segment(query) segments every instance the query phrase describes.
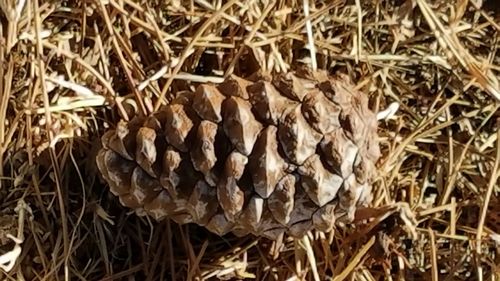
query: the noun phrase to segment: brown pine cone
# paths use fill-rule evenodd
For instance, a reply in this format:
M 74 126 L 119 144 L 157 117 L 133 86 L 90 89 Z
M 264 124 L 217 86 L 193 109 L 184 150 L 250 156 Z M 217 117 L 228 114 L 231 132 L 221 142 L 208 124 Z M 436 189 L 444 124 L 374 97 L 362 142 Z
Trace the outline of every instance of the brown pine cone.
M 268 79 L 262 78 L 250 81 L 235 76 L 220 85 L 199 85 L 195 93 L 183 92 L 171 103 L 147 118 L 135 118 L 128 123 L 120 122 L 114 130 L 109 130 L 102 138 L 103 147 L 97 157 L 97 164 L 112 193 L 118 197 L 123 205 L 136 210 L 138 214 L 149 215 L 158 220 L 168 217 L 179 223 L 197 223 L 220 235 L 233 231 L 237 235 L 252 234 L 274 239 L 284 232 L 299 238 L 310 230 L 329 231 L 337 222 L 348 223 L 353 220 L 355 208 L 371 201 L 371 182 L 380 153 L 377 138 L 377 123 L 375 114 L 369 110 L 367 97 L 355 90 L 345 77 L 336 78 L 319 75 L 289 73 Z

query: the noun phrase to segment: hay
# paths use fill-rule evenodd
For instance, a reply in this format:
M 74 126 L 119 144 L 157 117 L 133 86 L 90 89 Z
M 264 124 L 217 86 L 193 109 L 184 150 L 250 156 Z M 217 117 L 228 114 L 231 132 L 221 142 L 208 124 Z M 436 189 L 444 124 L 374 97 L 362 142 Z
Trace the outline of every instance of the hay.
M 114 280 L 134 276 L 140 280 L 193 280 L 210 279 L 306 280 L 492 280 L 499 277 L 500 220 L 499 216 L 500 106 L 499 4 L 494 1 L 443 0 L 319 1 L 204 1 L 135 1 L 129 0 L 89 1 L 46 1 L 0 0 L 0 151 L 0 222 L 1 263 L 5 280 Z M 358 225 L 330 233 L 312 233 L 300 240 L 269 241 L 255 238 L 217 237 L 194 225 L 180 226 L 170 222 L 157 223 L 138 217 L 121 207 L 98 176 L 93 157 L 99 146 L 99 136 L 121 118 L 127 119 L 133 114 L 148 114 L 172 98 L 172 94 L 206 81 L 217 83 L 233 73 L 246 76 L 259 69 L 264 72 L 283 72 L 302 64 L 346 74 L 370 97 L 373 110 L 400 107 L 392 116 L 380 121 L 383 155 L 372 208 L 360 213 Z

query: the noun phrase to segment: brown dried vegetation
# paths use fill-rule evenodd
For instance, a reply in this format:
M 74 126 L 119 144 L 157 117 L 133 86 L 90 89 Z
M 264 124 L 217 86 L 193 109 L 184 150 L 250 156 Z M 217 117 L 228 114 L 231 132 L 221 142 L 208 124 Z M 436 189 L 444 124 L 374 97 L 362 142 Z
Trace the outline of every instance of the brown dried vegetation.
M 9 280 L 115 280 L 130 277 L 151 280 L 253 279 L 260 280 L 386 280 L 390 277 L 400 280 L 494 280 L 499 278 L 500 106 L 499 14 L 497 1 L 446 0 L 231 1 L 158 1 L 128 0 L 116 1 L 0 0 L 0 241 L 2 278 Z M 316 133 L 326 136 L 318 142 L 319 151 L 338 151 L 337 142 L 327 142 L 331 126 L 359 127 L 356 121 L 324 102 L 347 103 L 334 87 L 349 89 L 349 85 L 321 83 L 316 96 L 296 89 L 309 87 L 307 78 L 286 76 L 305 66 L 342 77 L 367 97 L 367 106 L 384 118 L 378 122 L 378 140 L 381 151 L 373 181 L 372 200 L 368 208 L 358 208 L 354 223 L 329 230 L 333 206 L 325 207 L 312 214 L 296 212 L 296 204 L 315 204 L 307 194 L 290 204 L 291 192 L 297 193 L 296 177 L 284 176 L 271 194 L 265 187 L 258 190 L 259 196 L 244 197 L 244 207 L 261 209 L 268 194 L 267 205 L 279 206 L 281 212 L 262 211 L 261 218 L 272 218 L 281 224 L 306 217 L 318 227 L 298 240 L 286 235 L 277 240 L 229 234 L 220 237 L 195 224 L 175 224 L 194 216 L 201 225 L 208 225 L 225 232 L 227 217 L 221 213 L 209 216 L 205 211 L 218 206 L 203 206 L 220 191 L 207 188 L 215 182 L 214 170 L 226 173 L 224 187 L 237 195 L 237 179 L 243 176 L 241 160 L 252 157 L 248 130 L 265 130 L 271 136 L 275 125 L 278 137 L 250 141 L 265 146 L 280 143 L 283 120 L 312 125 L 310 139 Z M 120 166 L 119 173 L 106 174 L 116 183 L 113 189 L 101 180 L 95 160 L 105 131 L 114 149 L 99 157 L 107 157 L 107 164 Z M 238 151 L 228 156 L 224 167 L 217 167 L 218 137 L 215 128 L 239 141 Z M 225 102 L 233 117 L 252 107 L 257 118 L 271 124 L 261 129 L 262 121 L 238 130 L 238 121 L 225 123 Z M 172 202 L 151 178 L 159 174 L 162 187 L 175 180 L 190 181 L 188 190 L 167 190 L 179 199 Z M 248 228 L 258 228 L 256 212 L 246 212 L 232 198 L 224 208 L 241 215 Z M 154 134 L 163 131 L 172 147 L 163 147 L 163 162 L 153 161 L 152 147 L 161 147 Z M 120 205 L 139 207 L 150 201 L 149 216 L 139 216 Z M 318 165 L 318 158 L 285 158 L 305 167 Z M 190 150 L 184 145 L 192 140 L 206 142 L 206 149 Z M 200 171 L 196 176 L 177 178 L 190 164 Z M 163 128 L 164 121 L 176 116 L 182 127 Z M 281 116 L 283 102 L 287 110 L 299 102 L 306 113 L 292 110 Z M 150 219 L 164 215 L 153 210 L 168 210 L 170 219 L 159 222 Z M 336 153 L 321 164 L 340 167 Z M 317 182 L 326 178 L 303 171 L 301 175 Z M 353 173 L 362 178 L 369 166 Z M 134 118 L 130 117 L 160 115 L 154 119 Z M 259 76 L 273 77 L 256 84 Z M 355 135 L 344 136 L 356 144 Z M 367 151 L 362 155 L 376 155 L 376 151 Z M 141 189 L 156 190 L 152 195 Z M 194 209 L 186 214 L 185 205 Z

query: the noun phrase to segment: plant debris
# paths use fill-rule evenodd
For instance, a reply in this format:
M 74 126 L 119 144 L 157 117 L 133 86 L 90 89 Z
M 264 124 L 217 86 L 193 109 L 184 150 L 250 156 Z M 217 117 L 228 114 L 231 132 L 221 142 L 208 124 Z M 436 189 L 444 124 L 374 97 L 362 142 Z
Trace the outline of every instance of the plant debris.
M 500 109 L 499 1 L 435 0 L 236 1 L 194 0 L 48 1 L 0 0 L 0 178 L 0 217 L 10 222 L 0 232 L 0 258 L 16 247 L 22 248 L 12 265 L 1 272 L 2 279 L 37 280 L 114 280 L 134 277 L 141 280 L 329 280 L 492 280 L 499 277 Z M 380 112 L 378 133 L 381 150 L 371 205 L 356 213 L 357 224 L 327 232 L 310 231 L 301 240 L 286 236 L 274 241 L 249 235 L 242 238 L 230 234 L 220 237 L 194 224 L 179 225 L 172 221 L 155 222 L 123 208 L 99 176 L 95 161 L 104 132 L 138 116 L 148 116 L 183 93 L 194 92 L 197 84 L 204 83 L 220 84 L 241 77 L 252 81 L 252 73 L 263 76 L 285 74 L 302 66 L 346 77 L 369 98 L 369 105 L 373 112 Z M 249 95 L 238 83 L 228 82 L 225 86 L 239 96 Z M 20 219 L 19 201 L 26 203 L 22 224 Z

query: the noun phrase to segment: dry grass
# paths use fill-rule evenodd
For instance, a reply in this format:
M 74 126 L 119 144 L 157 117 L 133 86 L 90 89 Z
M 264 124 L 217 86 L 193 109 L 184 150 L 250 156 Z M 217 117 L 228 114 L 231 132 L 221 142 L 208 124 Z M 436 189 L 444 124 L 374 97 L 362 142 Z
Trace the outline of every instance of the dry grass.
M 0 234 L 2 278 L 6 280 L 118 280 L 133 276 L 138 280 L 190 280 L 215 279 L 297 280 L 500 280 L 500 179 L 500 84 L 500 11 L 498 1 L 446 0 L 355 0 L 317 1 L 271 0 L 247 1 L 187 0 L 29 1 L 0 0 L 0 152 Z M 301 240 L 286 239 L 274 242 L 254 238 L 217 237 L 194 225 L 179 226 L 171 222 L 154 223 L 124 210 L 99 179 L 93 159 L 100 134 L 120 118 L 127 118 L 132 114 L 147 114 L 169 100 L 171 93 L 205 81 L 217 83 L 232 73 L 247 75 L 258 68 L 270 72 L 287 71 L 302 63 L 315 67 L 348 74 L 370 98 L 374 109 L 379 111 L 396 102 L 400 108 L 391 119 L 379 122 L 383 153 L 375 193 L 374 210 L 367 211 L 374 220 L 331 233 L 312 233 Z

